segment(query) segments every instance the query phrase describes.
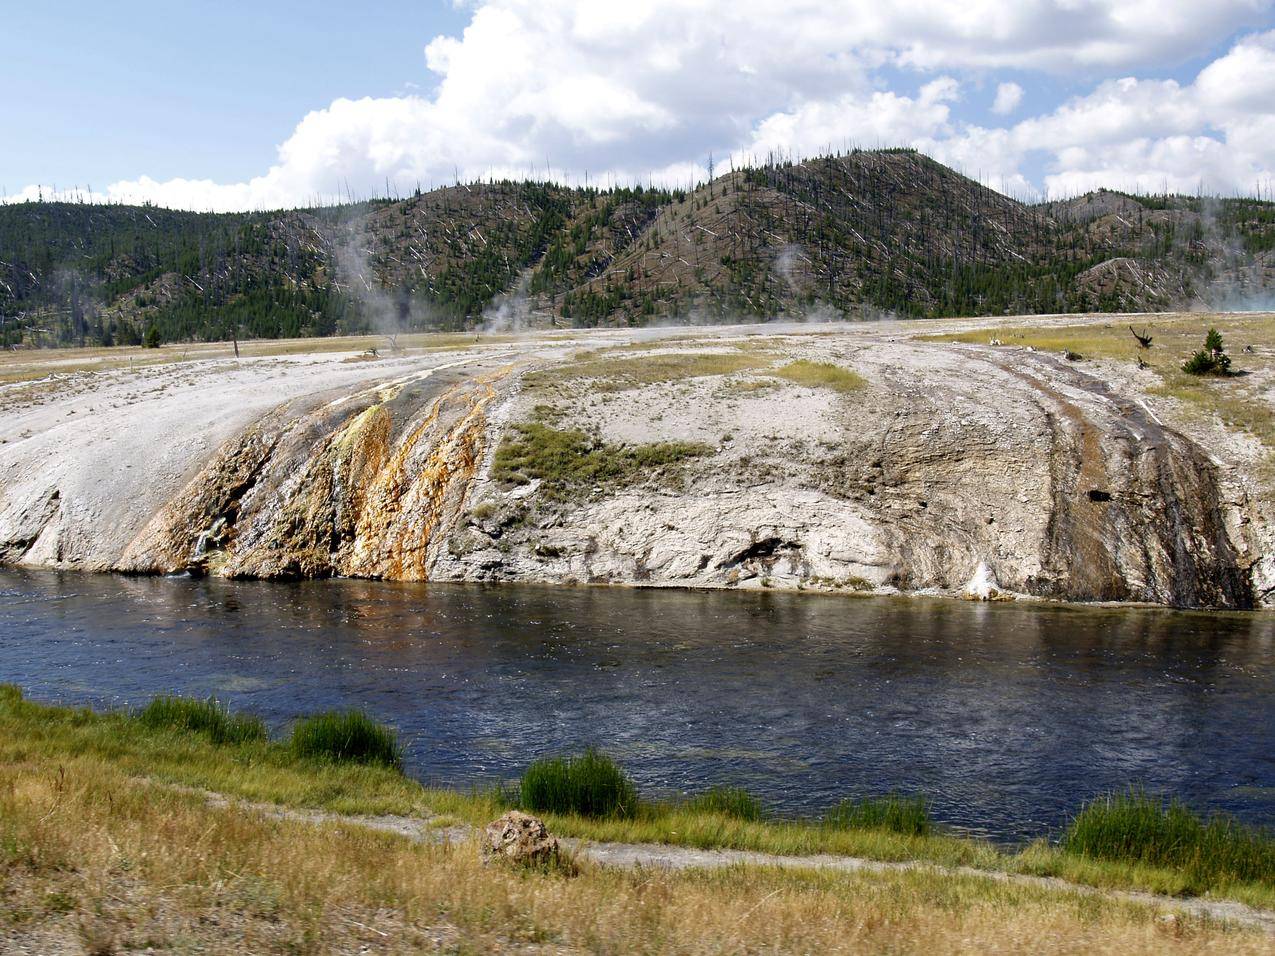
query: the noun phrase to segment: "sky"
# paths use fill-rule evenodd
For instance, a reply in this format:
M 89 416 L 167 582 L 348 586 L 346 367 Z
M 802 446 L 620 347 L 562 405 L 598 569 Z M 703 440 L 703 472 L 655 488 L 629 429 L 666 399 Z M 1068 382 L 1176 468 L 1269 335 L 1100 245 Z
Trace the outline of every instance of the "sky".
M 319 0 L 101 2 L 53 0 L 38 4 L 8 2 L 0 22 L 6 56 L 0 59 L 0 196 L 8 201 L 69 195 L 203 210 L 276 209 L 491 177 L 552 178 L 566 183 L 688 185 L 715 171 L 781 154 L 799 157 L 852 147 L 913 146 L 997 189 L 1027 200 L 1067 196 L 1103 186 L 1136 191 L 1266 195 L 1275 185 L 1275 0 L 787 0 L 544 0 L 390 1 L 356 4 Z

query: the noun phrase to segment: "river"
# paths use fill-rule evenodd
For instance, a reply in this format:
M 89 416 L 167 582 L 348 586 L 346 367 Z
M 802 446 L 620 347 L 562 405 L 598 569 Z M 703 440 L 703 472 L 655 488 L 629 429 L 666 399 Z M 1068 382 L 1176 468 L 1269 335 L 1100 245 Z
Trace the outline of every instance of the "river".
M 1275 823 L 1275 615 L 1231 614 L 795 594 L 388 583 L 342 580 L 289 584 L 0 570 L 0 681 L 19 684 L 32 699 L 110 707 L 135 706 L 160 693 L 211 696 L 261 716 L 279 733 L 297 716 L 329 708 L 360 707 L 397 728 L 407 748 L 409 772 L 427 782 L 463 787 L 514 778 L 531 758 L 597 745 L 617 757 L 647 794 L 668 796 L 715 784 L 745 785 L 780 814 L 814 814 L 843 797 L 897 792 L 925 794 L 937 820 L 964 831 L 1009 841 L 1056 833 L 1068 813 L 1096 793 L 1134 783 L 1261 824 Z

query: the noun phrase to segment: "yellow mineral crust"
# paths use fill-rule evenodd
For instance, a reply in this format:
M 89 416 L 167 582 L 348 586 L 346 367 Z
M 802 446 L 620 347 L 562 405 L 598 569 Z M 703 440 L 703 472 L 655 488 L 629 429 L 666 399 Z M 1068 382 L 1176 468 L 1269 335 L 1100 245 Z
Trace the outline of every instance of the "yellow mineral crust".
M 427 580 L 433 555 L 430 544 L 454 522 L 484 450 L 488 406 L 505 371 L 444 386 L 415 403 L 398 383 L 363 394 L 367 406 L 328 404 L 297 415 L 281 409 L 275 420 L 259 424 L 224 446 L 177 499 L 156 516 L 128 549 L 120 569 L 197 572 L 236 577 L 317 577 L 337 575 L 409 580 Z
M 496 394 L 488 381 L 457 387 L 440 398 L 424 419 L 405 436 L 367 490 L 351 553 L 339 572 L 351 576 L 414 580 L 427 580 L 431 555 L 429 546 L 438 527 L 450 524 L 481 458 L 483 437 L 486 430 L 486 406 Z

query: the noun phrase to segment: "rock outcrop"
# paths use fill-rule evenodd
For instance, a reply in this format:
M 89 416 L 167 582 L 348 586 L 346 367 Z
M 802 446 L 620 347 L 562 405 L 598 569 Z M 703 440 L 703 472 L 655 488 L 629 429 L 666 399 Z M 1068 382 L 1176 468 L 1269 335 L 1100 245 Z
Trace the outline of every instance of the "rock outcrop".
M 436 534 L 454 524 L 484 447 L 487 407 L 497 394 L 498 374 L 455 380 L 440 379 L 427 390 L 400 383 L 329 403 L 295 416 L 290 409 L 278 412 L 226 444 L 173 502 L 163 509 L 131 543 L 118 564 L 118 570 L 211 573 L 229 577 L 294 578 L 349 576 L 424 581 L 438 547 Z
M 987 349 L 897 342 L 857 353 L 849 360 L 872 384 L 856 395 L 778 384 L 739 393 L 708 376 L 683 384 L 672 408 L 664 385 L 627 390 L 624 402 L 568 401 L 567 423 L 629 440 L 662 437 L 709 440 L 717 418 L 730 435 L 713 456 L 685 467 L 675 488 L 655 484 L 552 501 L 544 495 L 488 489 L 480 496 L 482 517 L 457 530 L 434 572 L 437 577 L 728 586 L 963 592 L 973 579 L 991 580 L 998 595 L 1018 593 L 1076 601 L 1133 601 L 1185 606 L 1247 607 L 1247 563 L 1228 536 L 1214 467 L 1195 445 L 1073 365 L 1043 354 L 1016 351 L 1010 359 Z
M 218 401 L 217 371 L 210 368 L 183 395 L 192 425 L 167 419 L 171 440 L 147 450 L 128 429 L 58 446 L 47 422 L 65 423 L 56 401 L 29 414 L 31 436 L 0 448 L 0 561 L 53 567 L 266 578 L 349 576 L 403 580 L 510 581 L 935 593 L 991 598 L 1030 595 L 1073 601 L 1135 601 L 1187 607 L 1245 608 L 1254 604 L 1253 576 L 1273 580 L 1269 522 L 1197 444 L 1083 364 L 1028 350 L 921 341 L 869 328 L 839 327 L 828 334 L 793 333 L 746 340 L 740 332 L 647 345 L 612 335 L 620 350 L 577 359 L 559 342 L 533 341 L 498 355 L 486 350 L 403 359 L 380 375 L 365 370 L 340 385 L 315 371 L 313 385 L 259 409 L 210 445 L 199 400 Z M 497 451 L 521 422 L 542 422 L 542 435 L 571 435 L 540 473 L 512 477 L 496 467 Z M 776 374 L 794 359 L 857 373 L 851 386 Z M 167 459 L 162 482 L 150 478 Z

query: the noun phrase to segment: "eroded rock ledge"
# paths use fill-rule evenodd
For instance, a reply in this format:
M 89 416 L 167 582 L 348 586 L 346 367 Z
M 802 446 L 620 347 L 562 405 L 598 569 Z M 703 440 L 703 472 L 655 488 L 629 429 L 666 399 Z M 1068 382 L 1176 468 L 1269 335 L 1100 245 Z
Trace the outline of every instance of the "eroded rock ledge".
M 1254 603 L 1253 573 L 1265 574 L 1264 525 L 1250 503 L 1230 501 L 1216 464 L 1190 439 L 1086 369 L 1045 354 L 910 340 L 857 330 L 825 334 L 711 336 L 579 353 L 559 343 L 536 343 L 501 354 L 413 357 L 363 369 L 343 384 L 314 372 L 312 386 L 236 421 L 211 448 L 199 414 L 169 420 L 147 451 L 130 431 L 152 405 L 120 402 L 90 442 L 15 441 L 0 447 L 0 561 L 58 567 L 273 578 L 356 576 L 371 578 L 921 591 L 984 596 L 1022 594 L 1076 601 L 1134 601 L 1193 607 L 1246 608 Z M 560 461 L 544 473 L 502 467 L 498 450 L 521 422 L 587 438 L 589 470 Z M 243 374 L 211 368 L 159 403 L 217 401 L 218 375 Z M 781 373 L 794 361 L 853 371 L 862 381 L 819 381 Z M 624 468 L 596 467 L 607 456 L 673 442 L 693 451 L 675 456 L 628 454 Z M 66 426 L 43 402 L 26 411 L 32 436 Z M 147 479 L 176 447 L 183 453 L 160 481 Z M 98 382 L 79 403 L 109 404 L 106 384 Z M 86 469 L 98 469 L 97 496 L 84 490 Z M 99 528 L 106 501 L 123 517 Z M 57 461 L 42 481 L 41 461 Z

